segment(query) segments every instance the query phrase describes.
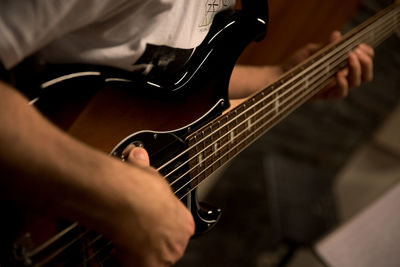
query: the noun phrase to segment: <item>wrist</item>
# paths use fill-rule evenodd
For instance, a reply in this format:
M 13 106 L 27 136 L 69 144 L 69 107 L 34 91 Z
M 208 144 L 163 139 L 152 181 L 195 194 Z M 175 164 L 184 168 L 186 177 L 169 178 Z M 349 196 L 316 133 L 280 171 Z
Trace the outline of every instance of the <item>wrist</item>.
M 265 68 L 264 72 L 268 72 L 269 74 L 267 78 L 266 84 L 271 84 L 279 79 L 287 70 L 286 70 L 284 65 L 282 64 L 278 64 L 280 65 L 271 65 L 265 66 Z
M 276 81 L 284 72 L 282 65 L 276 65 L 254 66 L 247 66 L 237 65 L 232 73 L 232 77 L 230 82 L 229 93 L 230 98 L 234 99 L 247 97 L 256 92 L 264 88 L 270 84 Z

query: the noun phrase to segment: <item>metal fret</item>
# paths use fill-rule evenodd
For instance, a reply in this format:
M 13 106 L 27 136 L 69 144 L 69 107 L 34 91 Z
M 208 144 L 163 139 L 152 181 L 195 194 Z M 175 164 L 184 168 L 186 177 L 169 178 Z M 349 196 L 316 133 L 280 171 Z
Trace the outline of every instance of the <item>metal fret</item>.
M 332 45 L 317 53 L 308 60 L 289 72 L 281 79 L 250 98 L 240 105 L 201 129 L 201 134 L 196 134 L 196 150 L 198 167 L 192 173 L 199 183 L 223 164 L 231 159 L 261 135 L 285 117 L 300 105 L 306 101 L 328 83 L 330 78 L 347 63 L 348 52 L 352 50 L 362 42 L 375 46 L 395 31 L 399 23 L 399 6 L 393 11 L 386 11 L 390 16 L 377 15 L 372 21 L 362 24 L 356 29 L 345 35 L 342 41 Z M 195 164 L 194 160 L 191 164 Z

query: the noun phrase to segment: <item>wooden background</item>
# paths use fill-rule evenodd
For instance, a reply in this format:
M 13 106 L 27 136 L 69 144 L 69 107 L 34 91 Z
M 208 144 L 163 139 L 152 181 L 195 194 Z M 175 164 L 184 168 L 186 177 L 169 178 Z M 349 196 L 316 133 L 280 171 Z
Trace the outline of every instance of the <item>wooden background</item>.
M 310 42 L 326 42 L 331 32 L 336 29 L 340 30 L 356 12 L 361 0 L 269 0 L 270 15 L 268 32 L 266 38 L 261 42 L 257 43 L 253 43 L 247 48 L 239 59 L 239 63 L 244 64 L 254 64 L 258 65 L 267 64 L 275 64 L 280 63 L 297 49 Z M 237 7 L 240 8 L 240 0 L 237 0 Z M 261 0 L 242 0 L 245 1 L 263 1 Z

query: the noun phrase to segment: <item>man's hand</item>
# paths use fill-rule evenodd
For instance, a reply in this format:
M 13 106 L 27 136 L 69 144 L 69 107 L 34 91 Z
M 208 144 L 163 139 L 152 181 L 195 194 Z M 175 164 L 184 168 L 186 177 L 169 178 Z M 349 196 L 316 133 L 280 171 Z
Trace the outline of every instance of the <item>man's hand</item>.
M 374 52 L 373 48 L 365 44 L 360 44 L 356 49 L 349 54 L 348 59 L 348 66 L 337 73 L 334 80 L 333 78 L 330 84 L 320 91 L 314 98 L 318 99 L 335 98 L 339 98 L 346 97 L 350 88 L 358 87 L 364 82 L 370 82 L 373 78 L 373 62 Z M 321 45 L 312 43 L 307 45 L 295 52 L 291 58 L 287 62 L 282 65 L 283 73 L 303 61 L 316 52 L 321 48 Z M 341 32 L 335 31 L 330 35 L 330 43 L 338 41 L 342 38 Z
M 63 218 L 73 221 L 78 221 L 89 228 L 102 233 L 112 240 L 124 266 L 169 266 L 176 262 L 183 254 L 189 239 L 194 231 L 194 223 L 190 212 L 172 192 L 168 183 L 154 169 L 149 166 L 146 152 L 142 149 L 135 149 L 128 151 L 131 164 L 126 164 L 76 140 L 53 125 L 32 107 L 25 98 L 9 85 L 0 82 L 0 123 L 3 127 L 0 133 L 0 196 L 5 199 L 42 212 L 56 218 Z
M 247 97 L 259 90 L 274 82 L 284 73 L 305 60 L 320 49 L 323 45 L 311 43 L 296 51 L 287 61 L 280 65 L 250 66 L 236 65 L 233 71 L 229 86 L 229 98 L 234 99 Z M 314 98 L 331 98 L 344 97 L 348 94 L 349 88 L 360 86 L 362 82 L 370 82 L 373 78 L 373 63 L 374 49 L 365 44 L 360 44 L 354 51 L 349 54 L 348 59 L 348 66 L 344 69 L 338 72 L 330 84 L 320 91 Z M 342 37 L 339 31 L 334 31 L 330 37 L 330 43 L 340 40 Z
M 142 148 L 130 146 L 124 151 L 129 163 L 133 165 L 140 171 L 135 174 L 139 176 L 141 184 L 135 184 L 134 186 L 140 188 L 143 194 L 141 197 L 141 203 L 137 203 L 133 199 L 134 211 L 132 214 L 127 213 L 124 220 L 118 220 L 116 226 L 120 230 L 117 235 L 112 236 L 121 261 L 124 266 L 171 266 L 182 257 L 190 237 L 194 234 L 194 222 L 192 216 L 186 207 L 175 197 L 166 181 L 154 169 L 149 166 L 149 159 L 146 151 Z M 126 186 L 128 190 L 131 184 L 127 182 Z

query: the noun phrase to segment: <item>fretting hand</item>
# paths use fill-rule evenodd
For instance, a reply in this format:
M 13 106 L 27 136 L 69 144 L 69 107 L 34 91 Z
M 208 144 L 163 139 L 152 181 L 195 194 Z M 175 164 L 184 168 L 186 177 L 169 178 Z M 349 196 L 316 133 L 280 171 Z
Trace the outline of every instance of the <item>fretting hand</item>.
M 305 60 L 319 50 L 323 45 L 311 43 L 296 51 L 287 61 L 280 65 L 250 66 L 239 65 L 235 66 L 229 85 L 229 95 L 231 99 L 243 98 L 248 96 L 274 82 L 287 71 L 294 67 Z M 348 59 L 348 66 L 337 73 L 334 79 L 331 80 L 330 84 L 320 91 L 314 98 L 322 99 L 344 97 L 348 94 L 349 88 L 358 87 L 363 82 L 370 82 L 373 78 L 373 65 L 374 49 L 365 44 L 360 44 L 354 51 L 349 54 Z M 330 35 L 330 43 L 338 41 L 342 38 L 340 32 L 336 31 Z
M 374 52 L 373 48 L 365 44 L 360 44 L 356 49 L 349 54 L 347 67 L 339 71 L 328 85 L 313 97 L 317 99 L 342 98 L 347 96 L 350 88 L 358 87 L 364 82 L 370 82 L 373 78 L 373 62 Z M 286 71 L 300 63 L 318 51 L 322 46 L 318 44 L 311 43 L 295 52 L 289 60 L 282 65 L 282 72 Z M 342 37 L 341 32 L 335 31 L 330 35 L 330 43 L 332 43 L 340 40 Z

